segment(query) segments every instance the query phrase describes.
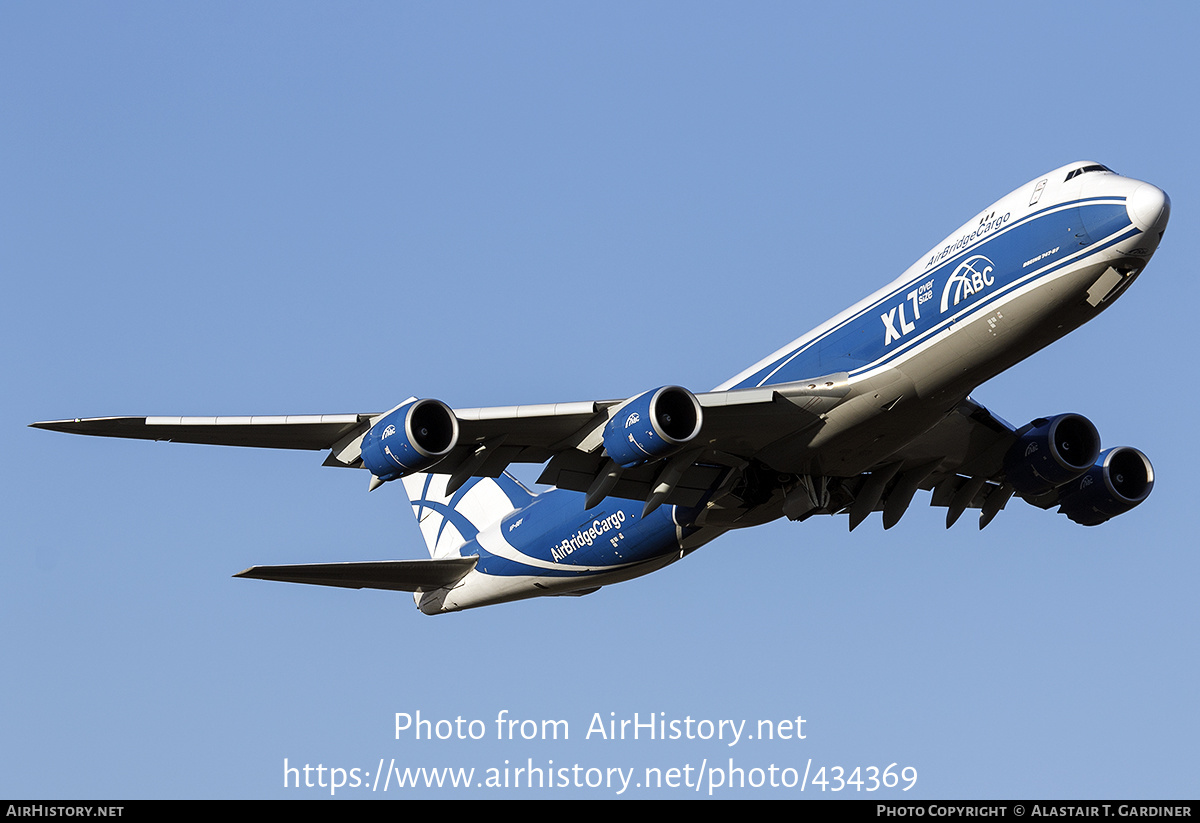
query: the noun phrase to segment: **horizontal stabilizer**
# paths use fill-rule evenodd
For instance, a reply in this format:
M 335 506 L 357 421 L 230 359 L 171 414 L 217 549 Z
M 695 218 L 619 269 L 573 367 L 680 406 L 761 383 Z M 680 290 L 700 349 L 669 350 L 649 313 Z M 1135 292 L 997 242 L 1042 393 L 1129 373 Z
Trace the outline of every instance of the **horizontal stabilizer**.
M 474 568 L 478 556 L 456 558 L 419 560 L 309 564 L 265 566 L 255 566 L 238 573 L 233 577 L 270 580 L 360 589 L 365 588 L 413 592 L 426 592 L 454 584 Z

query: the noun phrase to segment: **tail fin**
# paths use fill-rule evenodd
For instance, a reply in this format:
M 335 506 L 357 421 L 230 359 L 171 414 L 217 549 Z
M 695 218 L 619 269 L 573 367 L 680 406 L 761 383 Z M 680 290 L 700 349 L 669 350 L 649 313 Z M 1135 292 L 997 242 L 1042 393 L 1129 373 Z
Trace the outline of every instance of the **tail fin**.
M 420 473 L 407 476 L 402 480 L 431 557 L 438 558 L 457 556 L 457 549 L 480 532 L 514 510 L 521 508 L 531 502 L 534 495 L 505 471 L 497 478 L 473 477 L 451 495 L 445 493 L 451 474 Z

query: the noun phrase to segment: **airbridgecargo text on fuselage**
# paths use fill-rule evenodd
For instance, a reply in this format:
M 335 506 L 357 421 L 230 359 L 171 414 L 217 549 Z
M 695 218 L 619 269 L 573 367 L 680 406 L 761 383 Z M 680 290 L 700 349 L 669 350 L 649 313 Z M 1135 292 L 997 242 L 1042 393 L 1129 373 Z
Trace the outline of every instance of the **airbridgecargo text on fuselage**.
M 926 270 L 953 254 L 965 248 L 975 241 L 1007 223 L 1011 216 L 1011 212 L 1006 212 L 1003 216 L 994 218 L 989 215 L 981 220 L 981 225 L 974 230 L 960 237 L 940 250 L 933 253 L 926 265 Z
M 618 528 L 626 521 L 626 512 L 619 510 L 611 515 L 593 520 L 589 528 L 579 530 L 572 536 L 565 539 L 551 550 L 551 554 L 554 561 L 560 561 L 580 548 L 589 547 L 603 534 Z

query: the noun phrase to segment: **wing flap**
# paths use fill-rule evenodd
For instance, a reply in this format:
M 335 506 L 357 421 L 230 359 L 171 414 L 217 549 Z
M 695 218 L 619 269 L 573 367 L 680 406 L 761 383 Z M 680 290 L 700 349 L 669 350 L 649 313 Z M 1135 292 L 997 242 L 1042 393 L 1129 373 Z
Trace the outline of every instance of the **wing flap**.
M 454 584 L 472 570 L 478 560 L 477 556 L 458 558 L 398 561 L 385 561 L 259 566 L 255 566 L 234 575 L 236 577 L 360 589 L 367 588 L 396 591 L 419 592 L 431 591 Z
M 550 461 L 537 482 L 575 491 L 587 492 L 606 463 L 602 455 L 569 451 L 559 453 Z M 678 481 L 671 485 L 671 489 L 663 502 L 688 507 L 698 505 L 706 493 L 717 486 L 732 466 L 720 464 L 719 455 L 708 454 L 694 462 L 683 471 Z M 651 496 L 663 465 L 656 463 L 625 470 L 608 493 L 612 496 L 632 500 L 646 500 Z
M 955 476 L 984 478 L 998 483 L 1004 472 L 1004 457 L 1017 438 L 1016 429 L 968 397 L 962 401 L 932 427 L 887 458 L 887 463 L 899 463 L 904 470 L 931 464 L 935 467 L 920 483 L 919 488 L 927 491 L 943 485 L 950 478 Z M 962 484 L 951 481 L 951 487 Z M 938 500 L 948 495 L 943 491 Z

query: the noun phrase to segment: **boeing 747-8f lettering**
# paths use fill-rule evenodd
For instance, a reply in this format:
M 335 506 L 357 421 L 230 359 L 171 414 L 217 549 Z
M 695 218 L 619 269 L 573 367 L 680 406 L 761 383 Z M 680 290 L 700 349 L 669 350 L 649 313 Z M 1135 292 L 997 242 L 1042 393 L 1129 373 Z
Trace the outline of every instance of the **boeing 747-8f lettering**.
M 931 504 L 947 508 L 947 528 L 968 509 L 978 509 L 981 529 L 1015 496 L 1088 526 L 1099 524 L 1145 501 L 1154 483 L 1151 463 L 1140 451 L 1126 446 L 1102 450 L 1095 425 L 1076 413 L 1043 417 L 1015 429 L 969 398 L 972 389 L 1091 319 L 1112 304 L 1142 271 L 1158 247 L 1169 217 L 1169 200 L 1162 189 L 1082 161 L 1036 178 L 974 216 L 888 285 L 705 394 L 667 385 L 620 399 L 511 407 L 452 409 L 437 400 L 410 398 L 385 413 L 272 417 L 117 417 L 38 422 L 35 427 L 79 434 L 257 447 L 328 450 L 325 465 L 368 469 L 371 489 L 400 479 L 430 552 L 430 559 L 251 567 L 237 577 L 413 592 L 420 611 L 432 614 L 545 595 L 579 595 L 665 567 L 730 529 L 749 527 L 784 516 L 799 522 L 817 514 L 846 515 L 851 529 L 878 510 L 886 529 L 898 522 L 918 490 L 931 492 Z M 556 488 L 533 494 L 505 471 L 513 462 L 546 464 L 539 481 Z

